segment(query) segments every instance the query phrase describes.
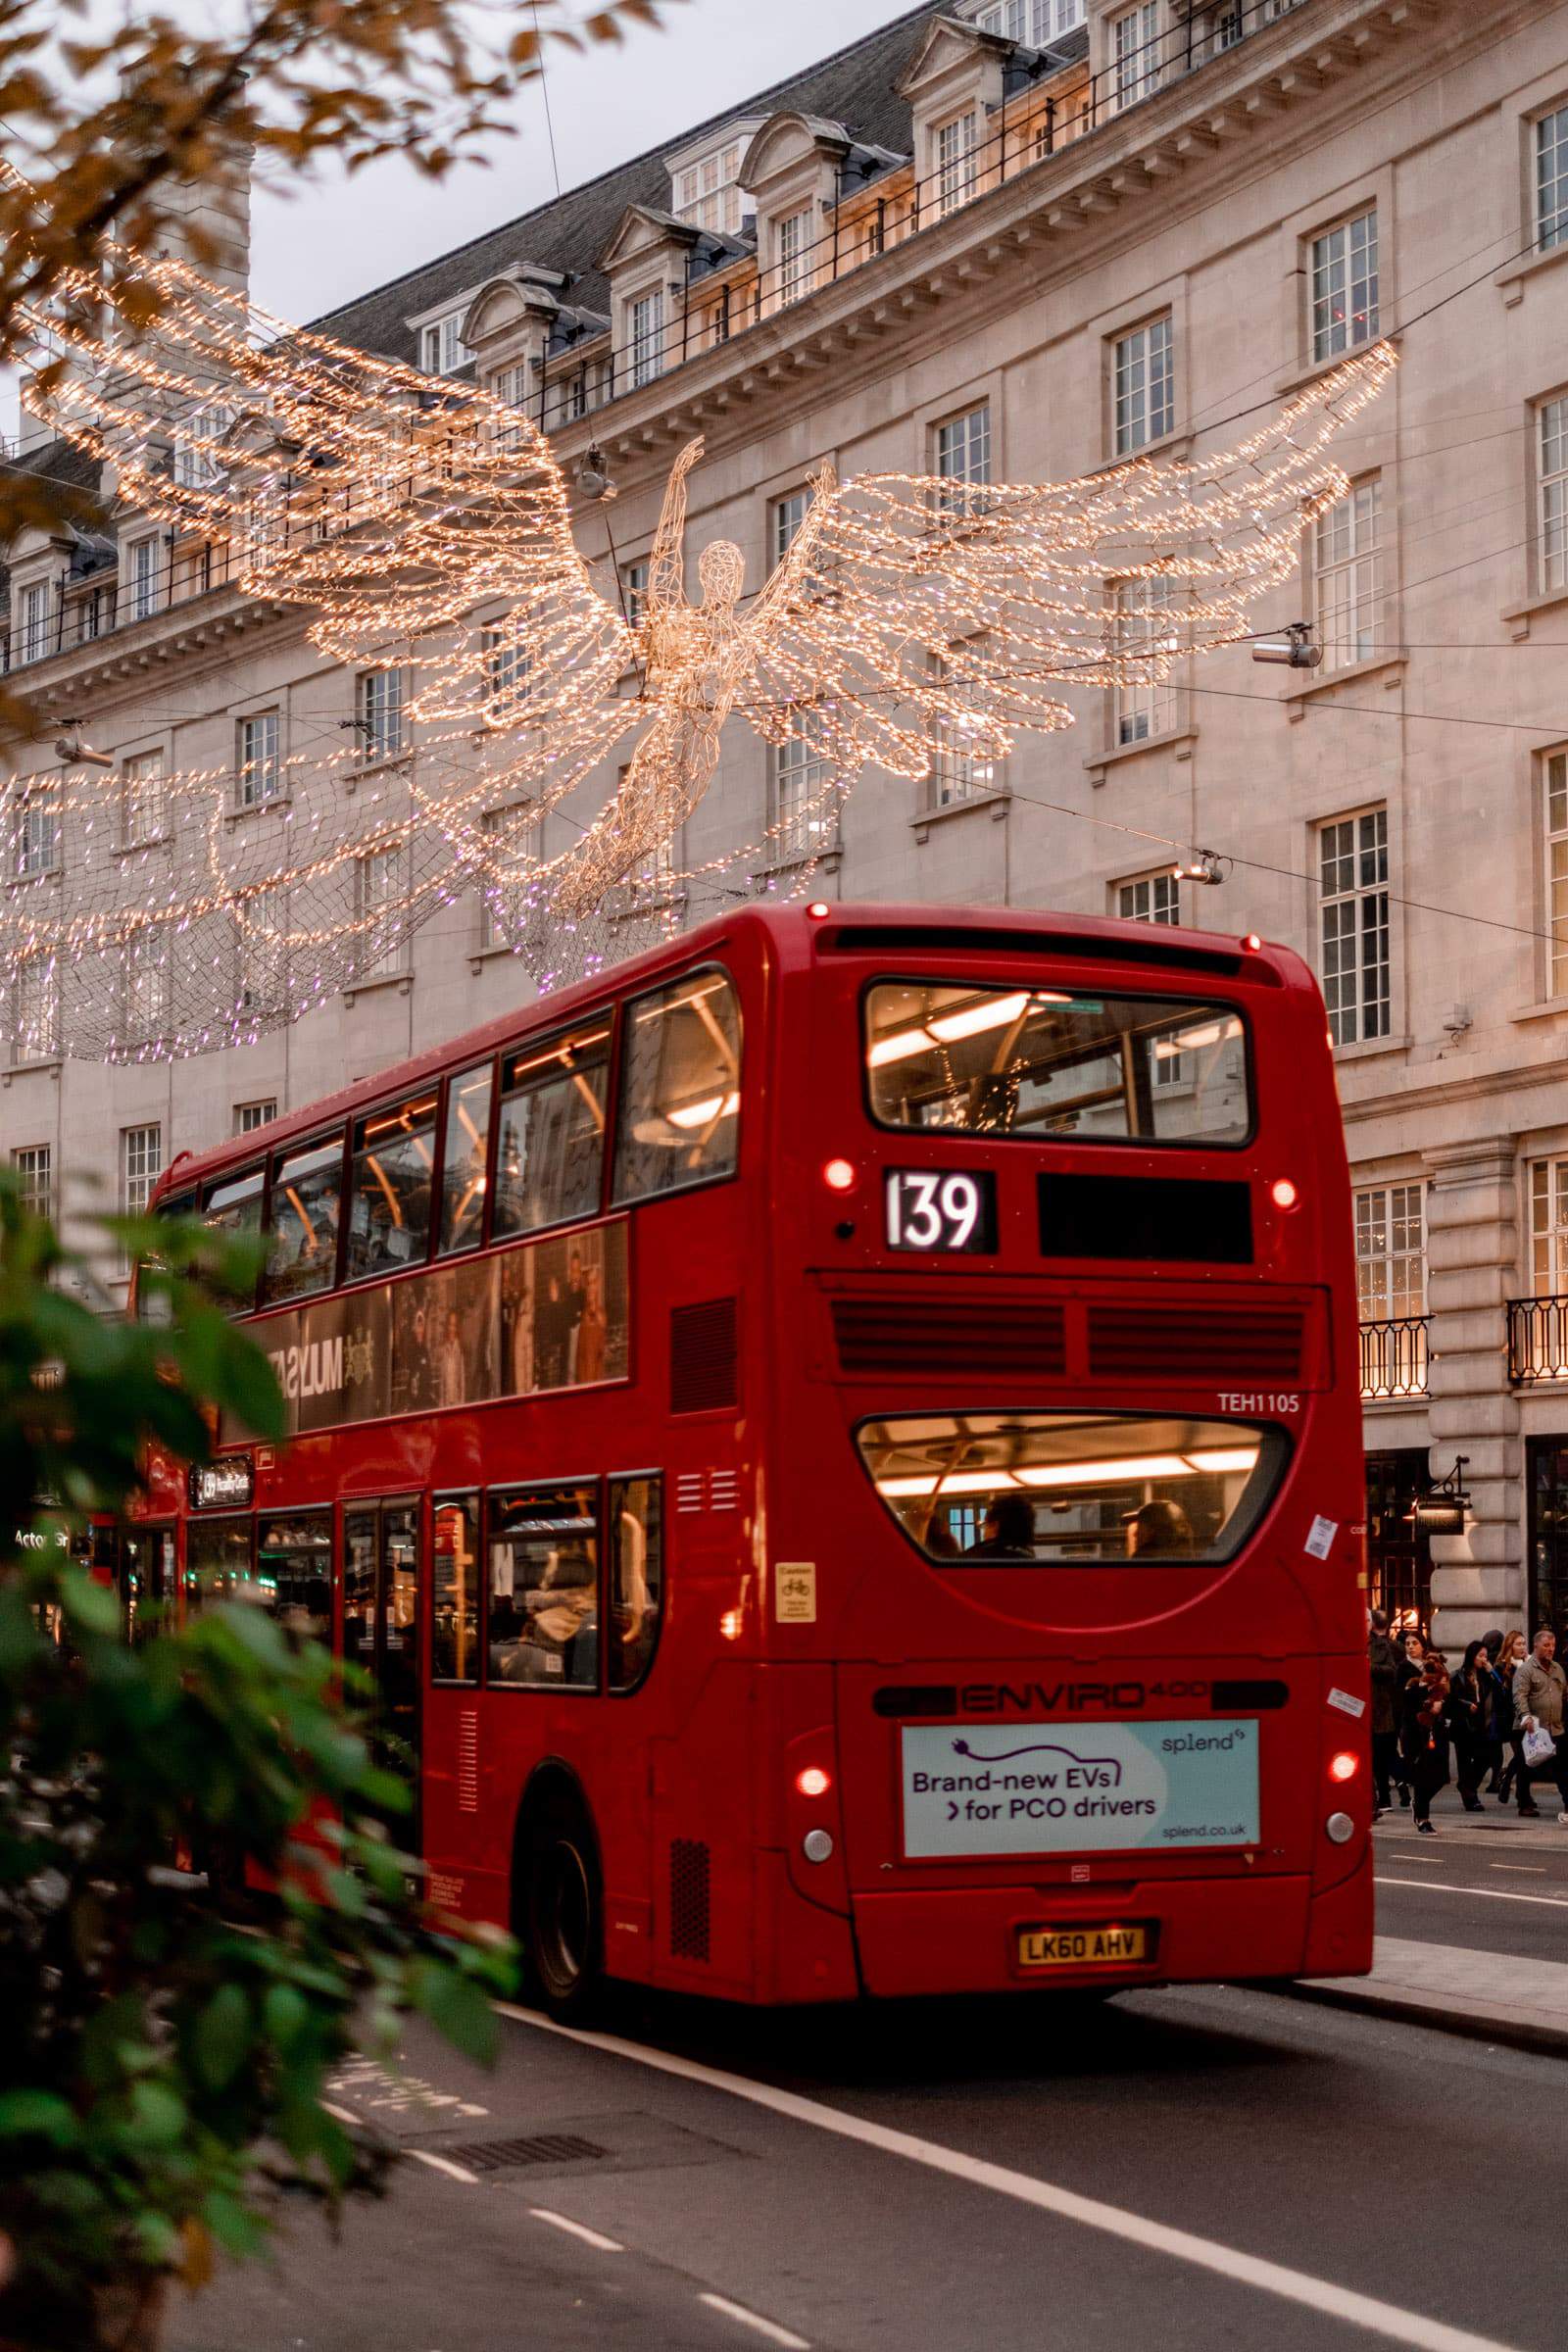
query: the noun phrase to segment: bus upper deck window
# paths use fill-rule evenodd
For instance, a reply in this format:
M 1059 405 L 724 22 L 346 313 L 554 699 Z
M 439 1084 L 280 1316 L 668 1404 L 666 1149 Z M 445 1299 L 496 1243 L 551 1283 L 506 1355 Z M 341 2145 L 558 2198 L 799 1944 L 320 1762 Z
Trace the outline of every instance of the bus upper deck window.
M 350 1281 L 397 1270 L 425 1259 L 431 1219 L 436 1097 L 433 1092 L 362 1119 L 356 1127 L 351 1177 L 351 1200 L 345 1279 Z
M 208 1187 L 203 1199 L 202 1221 L 210 1229 L 228 1236 L 256 1234 L 261 1230 L 264 1170 L 260 1166 Z
M 335 1278 L 336 1247 L 340 1210 L 342 1137 L 340 1133 L 278 1155 L 273 1169 L 268 1254 L 262 1285 L 262 1304 L 296 1298 L 329 1287 Z
M 600 1205 L 612 1021 L 607 1014 L 571 1033 L 522 1049 L 503 1063 L 493 1234 L 529 1232 L 595 1213 Z
M 443 1147 L 442 1198 L 437 1252 L 446 1255 L 478 1247 L 482 1234 L 493 1082 L 492 1064 L 488 1061 L 453 1077 L 449 1087 Z
M 740 1017 L 733 987 L 722 973 L 708 969 L 627 1004 L 614 1184 L 616 1201 L 637 1200 L 732 1174 L 737 1164 L 740 1095 Z
M 865 1054 L 872 1116 L 889 1127 L 1044 1141 L 1143 1141 L 1204 1146 L 1244 1144 L 1250 1131 L 1247 1038 L 1241 1014 L 1231 1005 L 1190 999 L 1091 994 L 1081 991 L 946 982 L 898 982 L 873 985 L 865 1001 Z

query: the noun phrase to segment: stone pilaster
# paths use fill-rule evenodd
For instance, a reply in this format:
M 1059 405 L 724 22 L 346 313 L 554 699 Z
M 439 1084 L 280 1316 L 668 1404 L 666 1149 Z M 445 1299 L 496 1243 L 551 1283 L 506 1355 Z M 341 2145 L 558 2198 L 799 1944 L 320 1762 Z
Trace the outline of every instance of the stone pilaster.
M 1465 1480 L 1473 1507 L 1465 1535 L 1433 1539 L 1433 1599 L 1440 1641 L 1452 1653 L 1492 1626 L 1523 1626 L 1525 1615 L 1522 1469 L 1518 1407 L 1507 1382 L 1505 1301 L 1513 1286 L 1517 1259 L 1517 1201 L 1514 1136 L 1505 1134 L 1428 1150 L 1428 1299 L 1430 1318 L 1430 1468 L 1435 1481 L 1450 1473 L 1456 1453 L 1467 1456 Z

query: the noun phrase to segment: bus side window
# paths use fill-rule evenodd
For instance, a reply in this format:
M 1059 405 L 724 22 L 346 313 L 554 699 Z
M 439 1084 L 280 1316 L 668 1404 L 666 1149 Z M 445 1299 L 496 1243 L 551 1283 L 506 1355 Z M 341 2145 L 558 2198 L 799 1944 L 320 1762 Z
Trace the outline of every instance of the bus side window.
M 443 1147 L 442 1201 L 437 1252 L 443 1256 L 477 1247 L 482 1239 L 485 1185 L 493 1085 L 492 1065 L 488 1061 L 453 1077 L 449 1086 Z
M 709 968 L 627 1004 L 613 1192 L 619 1203 L 732 1175 L 737 1164 L 740 1071 L 740 1018 L 734 990 L 724 974 Z
M 268 1262 L 264 1270 L 260 1303 L 266 1305 L 306 1296 L 330 1287 L 335 1278 L 337 1233 L 340 1212 L 342 1131 L 277 1156 L 272 1172 Z
M 433 1597 L 430 1665 L 431 1681 L 448 1684 L 476 1685 L 479 1678 L 478 1611 L 480 1560 L 478 1496 L 471 1494 L 437 1497 L 433 1509 Z
M 608 1014 L 578 1032 L 519 1051 L 504 1062 L 492 1236 L 531 1231 L 594 1214 L 600 1205 L 611 1028 Z
M 657 1647 L 663 1604 L 662 1511 L 662 1480 L 656 1475 L 611 1480 L 609 1518 L 611 1590 L 608 1615 L 609 1690 L 624 1694 L 636 1689 L 647 1676 Z
M 538 1686 L 594 1690 L 598 1686 L 598 1484 L 574 1483 L 491 1494 L 488 1517 L 489 1579 L 488 1680 L 492 1687 Z
M 208 1187 L 203 1195 L 202 1221 L 207 1227 L 230 1240 L 261 1235 L 265 1167 L 260 1165 Z M 249 1290 L 232 1304 L 231 1312 L 249 1312 L 253 1301 Z
M 436 1097 L 433 1093 L 363 1119 L 356 1125 L 351 1172 L 351 1199 L 345 1281 L 397 1271 L 426 1258 L 431 1218 Z

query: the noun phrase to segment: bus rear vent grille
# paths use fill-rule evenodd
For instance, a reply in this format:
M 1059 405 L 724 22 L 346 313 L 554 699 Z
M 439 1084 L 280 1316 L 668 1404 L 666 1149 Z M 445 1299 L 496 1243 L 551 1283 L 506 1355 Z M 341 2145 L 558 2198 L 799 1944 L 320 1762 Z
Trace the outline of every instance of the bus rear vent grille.
M 737 1300 L 732 1297 L 672 1308 L 670 1324 L 670 1411 L 677 1413 L 704 1411 L 736 1406 L 738 1399 Z
M 1089 1343 L 1091 1375 L 1098 1378 L 1214 1379 L 1229 1388 L 1248 1378 L 1292 1382 L 1301 1378 L 1304 1329 L 1300 1307 L 1231 1311 L 1207 1305 L 1200 1315 L 1188 1308 L 1175 1309 L 1100 1303 L 1091 1309 Z
M 609 2155 L 609 2149 L 576 2133 L 544 2133 L 531 2137 L 444 2147 L 439 2153 L 478 2174 L 531 2165 L 556 2164 L 601 2159 Z
M 971 1302 L 919 1299 L 876 1300 L 841 1298 L 833 1301 L 833 1318 L 840 1367 L 847 1375 L 969 1376 L 980 1378 L 1059 1374 L 1065 1370 L 1064 1317 L 1059 1304 L 999 1301 L 980 1307 Z
M 677 1838 L 670 1843 L 670 1951 L 672 1956 L 706 1963 L 710 1956 L 710 1848 L 706 1842 Z

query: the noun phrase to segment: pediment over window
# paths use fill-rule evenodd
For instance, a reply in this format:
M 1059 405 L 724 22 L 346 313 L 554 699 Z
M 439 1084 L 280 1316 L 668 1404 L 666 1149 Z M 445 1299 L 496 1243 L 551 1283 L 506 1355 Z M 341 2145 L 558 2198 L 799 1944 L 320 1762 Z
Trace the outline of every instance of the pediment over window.
M 702 232 L 693 224 L 649 207 L 635 204 L 626 209 L 611 240 L 596 264 L 605 274 L 612 274 L 644 256 L 662 249 L 682 254 L 696 243 Z
M 1000 74 L 1003 65 L 1013 56 L 1013 44 L 1002 35 L 989 33 L 970 24 L 945 17 L 933 20 L 925 29 L 906 69 L 894 85 L 898 95 L 916 106 L 940 85 L 988 67 Z
M 480 289 L 465 315 L 461 331 L 464 344 L 475 352 L 512 330 L 553 320 L 562 307 L 558 295 L 545 284 L 521 275 L 509 274 L 492 280 Z
M 769 117 L 753 136 L 740 168 L 741 186 L 755 191 L 808 160 L 822 160 L 835 167 L 848 155 L 854 142 L 843 122 L 787 110 Z

